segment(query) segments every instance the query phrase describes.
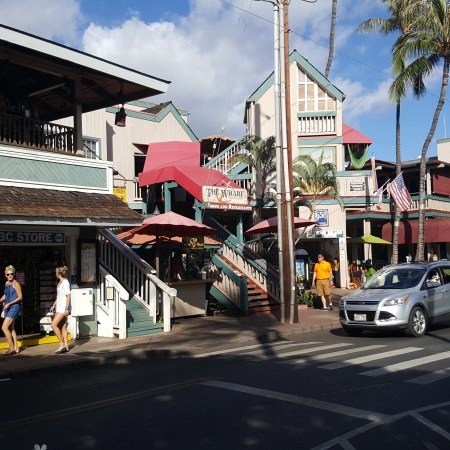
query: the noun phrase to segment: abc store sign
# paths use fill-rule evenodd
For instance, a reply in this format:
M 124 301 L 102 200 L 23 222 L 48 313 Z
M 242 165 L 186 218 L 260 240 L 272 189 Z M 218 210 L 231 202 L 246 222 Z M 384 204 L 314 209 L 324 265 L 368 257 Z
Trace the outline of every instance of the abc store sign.
M 65 244 L 65 237 L 64 233 L 40 232 L 20 232 L 4 231 L 0 231 L 0 244 L 4 243 L 19 244 Z

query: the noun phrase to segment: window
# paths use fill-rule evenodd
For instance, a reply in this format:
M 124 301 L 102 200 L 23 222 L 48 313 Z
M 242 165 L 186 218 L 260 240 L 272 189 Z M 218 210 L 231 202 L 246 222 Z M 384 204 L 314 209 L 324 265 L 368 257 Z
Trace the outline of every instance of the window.
M 304 155 L 308 155 L 318 164 L 322 154 L 322 163 L 330 163 L 336 166 L 335 153 L 335 146 L 330 146 L 328 147 L 299 147 L 299 155 L 303 156 Z
M 449 284 L 450 282 L 450 267 L 442 267 L 442 272 L 444 279 L 444 284 Z
M 99 139 L 83 137 L 83 147 L 85 151 L 85 154 L 86 158 L 91 159 L 101 159 L 101 152 L 100 141 Z
M 336 104 L 335 99 L 330 96 L 324 89 L 306 75 L 304 72 L 299 69 L 298 72 L 298 111 L 303 112 L 332 111 L 336 110 Z

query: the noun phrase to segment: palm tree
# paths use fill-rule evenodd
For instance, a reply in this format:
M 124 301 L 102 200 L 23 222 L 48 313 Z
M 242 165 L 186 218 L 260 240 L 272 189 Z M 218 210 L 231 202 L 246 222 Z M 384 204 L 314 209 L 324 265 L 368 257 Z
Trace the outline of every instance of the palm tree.
M 387 7 L 391 16 L 388 18 L 378 18 L 368 19 L 359 25 L 358 31 L 365 33 L 372 32 L 380 32 L 386 35 L 396 32 L 402 34 L 408 32 L 411 24 L 408 20 L 408 16 L 405 12 L 411 4 L 411 0 L 381 0 Z M 396 175 L 399 175 L 401 171 L 401 158 L 400 123 L 401 101 L 405 94 L 405 91 L 392 91 L 390 97 L 396 104 Z M 394 202 L 393 248 L 392 257 L 392 264 L 398 264 L 398 234 L 400 218 L 400 210 Z M 405 67 L 403 65 L 398 68 L 401 70 Z
M 249 136 L 244 146 L 244 151 L 234 156 L 232 160 L 232 164 L 241 163 L 247 164 L 251 169 L 256 179 L 254 191 L 257 203 L 255 222 L 261 220 L 261 213 L 264 202 L 270 196 L 268 192 L 269 186 L 268 182 L 270 177 L 276 170 L 276 156 L 275 137 L 273 136 L 266 139 L 262 139 L 256 136 Z
M 337 0 L 332 0 L 332 6 L 331 23 L 330 28 L 329 47 L 329 51 L 328 58 L 325 71 L 325 78 L 329 79 L 329 76 L 333 59 L 334 52 L 335 34 L 336 25 L 337 5 Z
M 429 146 L 434 136 L 442 108 L 445 103 L 449 76 L 450 58 L 450 9 L 449 0 L 432 0 L 424 2 L 423 0 L 412 0 L 413 7 L 410 11 L 413 22 L 410 30 L 399 36 L 393 47 L 393 54 L 394 70 L 400 74 L 395 81 L 394 89 L 398 92 L 404 92 L 405 86 L 409 85 L 413 86 L 413 93 L 419 99 L 426 91 L 423 79 L 431 73 L 434 69 L 442 64 L 442 72 L 441 87 L 439 97 L 429 130 L 422 147 L 420 162 L 418 243 L 415 261 L 425 261 L 424 244 L 426 173 L 426 157 Z M 403 68 L 404 61 L 412 60 L 407 66 Z
M 293 191 L 302 198 L 295 203 L 306 206 L 310 209 L 310 220 L 314 215 L 316 205 L 319 199 L 325 197 L 331 197 L 338 200 L 341 203 L 336 175 L 336 171 L 335 166 L 331 163 L 323 163 L 323 154 L 322 152 L 317 163 L 310 155 L 300 155 L 295 161 L 293 169 Z

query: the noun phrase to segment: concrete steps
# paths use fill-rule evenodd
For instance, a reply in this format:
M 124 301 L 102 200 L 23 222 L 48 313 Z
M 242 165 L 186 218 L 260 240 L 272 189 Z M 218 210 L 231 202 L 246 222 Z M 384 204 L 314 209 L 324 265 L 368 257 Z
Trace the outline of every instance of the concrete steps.
M 127 337 L 148 335 L 163 332 L 163 323 L 154 323 L 154 318 L 149 316 L 148 310 L 143 306 L 134 297 L 127 302 L 126 309 Z

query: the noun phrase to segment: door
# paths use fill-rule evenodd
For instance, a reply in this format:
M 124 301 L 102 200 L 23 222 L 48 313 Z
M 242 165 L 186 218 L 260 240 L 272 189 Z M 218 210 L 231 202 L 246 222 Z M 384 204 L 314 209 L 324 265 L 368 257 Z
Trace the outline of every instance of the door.
M 442 318 L 445 320 L 450 320 L 450 265 L 440 266 L 443 282 L 443 289 L 442 310 Z
M 442 315 L 445 310 L 444 299 L 444 295 L 448 290 L 448 285 L 444 285 L 441 272 L 439 268 L 432 268 L 428 273 L 426 278 L 425 285 L 427 301 L 428 312 L 429 318 L 435 321 L 440 320 Z

